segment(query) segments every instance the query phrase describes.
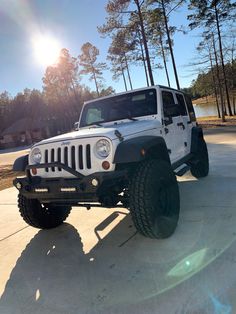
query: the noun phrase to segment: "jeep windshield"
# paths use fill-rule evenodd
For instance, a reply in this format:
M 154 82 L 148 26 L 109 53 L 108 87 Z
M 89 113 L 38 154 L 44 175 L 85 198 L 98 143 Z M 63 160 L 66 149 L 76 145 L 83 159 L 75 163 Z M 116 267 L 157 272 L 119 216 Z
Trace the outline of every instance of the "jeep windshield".
M 114 96 L 107 98 L 91 102 L 85 105 L 82 114 L 80 123 L 80 127 L 83 127 L 91 125 L 100 125 L 100 123 L 104 123 L 109 122 L 126 119 L 133 120 L 137 117 L 140 117 L 157 114 L 157 110 L 156 89 L 148 89 L 143 91 L 133 92 L 117 96 Z

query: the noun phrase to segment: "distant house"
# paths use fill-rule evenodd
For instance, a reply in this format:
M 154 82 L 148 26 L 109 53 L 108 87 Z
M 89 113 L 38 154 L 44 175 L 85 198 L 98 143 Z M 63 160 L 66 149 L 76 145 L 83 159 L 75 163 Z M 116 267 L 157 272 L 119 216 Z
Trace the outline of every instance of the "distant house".
M 39 141 L 50 136 L 49 128 L 47 127 L 45 122 L 40 120 L 33 120 L 29 118 L 24 118 L 20 120 L 19 120 L 1 132 L 0 137 L 0 147 L 3 148 L 9 148 L 13 147 L 29 145 Z

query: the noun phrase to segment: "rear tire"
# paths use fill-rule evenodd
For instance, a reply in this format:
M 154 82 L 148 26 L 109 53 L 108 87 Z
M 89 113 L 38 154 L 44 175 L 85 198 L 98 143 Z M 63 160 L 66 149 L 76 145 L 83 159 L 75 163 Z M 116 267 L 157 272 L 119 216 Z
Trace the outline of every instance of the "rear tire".
M 180 207 L 179 192 L 177 180 L 171 166 L 167 161 L 155 160 L 148 160 L 144 162 L 138 167 L 131 180 L 129 188 L 130 198 L 130 210 L 133 221 L 136 228 L 142 235 L 152 238 L 166 238 L 172 235 L 176 228 L 178 223 Z
M 209 160 L 207 146 L 204 140 L 204 139 L 200 140 L 199 141 L 197 151 L 195 155 L 195 157 L 196 163 L 191 166 L 191 173 L 194 177 L 198 178 L 205 177 L 208 175 L 209 171 Z
M 38 200 L 34 199 L 28 199 L 19 193 L 18 198 L 18 205 L 20 213 L 25 222 L 31 226 L 36 228 L 45 229 L 49 229 L 54 228 L 60 225 L 65 221 L 69 214 L 71 210 L 71 206 L 57 206 L 50 204 L 41 204 Z

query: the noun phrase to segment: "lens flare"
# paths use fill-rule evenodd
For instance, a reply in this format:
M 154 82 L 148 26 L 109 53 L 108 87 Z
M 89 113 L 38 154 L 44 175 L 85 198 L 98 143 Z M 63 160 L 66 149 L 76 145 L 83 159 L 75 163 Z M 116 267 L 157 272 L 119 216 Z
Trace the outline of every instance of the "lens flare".
M 32 40 L 35 58 L 36 60 L 40 65 L 47 66 L 53 65 L 57 63 L 60 53 L 61 47 L 59 41 L 56 39 L 47 35 L 39 35 L 41 36 L 37 36 Z

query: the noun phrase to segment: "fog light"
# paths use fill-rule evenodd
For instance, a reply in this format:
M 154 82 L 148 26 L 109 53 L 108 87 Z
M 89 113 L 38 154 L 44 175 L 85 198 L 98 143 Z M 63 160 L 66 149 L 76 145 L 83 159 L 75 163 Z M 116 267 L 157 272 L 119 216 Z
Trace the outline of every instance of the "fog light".
M 74 187 L 63 187 L 59 190 L 62 192 L 76 192 L 76 188 Z
M 104 170 L 108 170 L 110 167 L 110 163 L 108 161 L 104 161 L 102 164 L 102 166 Z
M 35 188 L 35 190 L 34 191 L 38 193 L 47 193 L 48 192 L 48 188 Z
M 16 183 L 16 187 L 19 191 L 22 187 L 22 184 L 19 182 Z
M 99 185 L 99 181 L 95 178 L 94 179 L 93 178 L 91 182 L 94 187 L 97 187 Z
M 35 175 L 37 174 L 37 168 L 32 168 L 32 174 Z

